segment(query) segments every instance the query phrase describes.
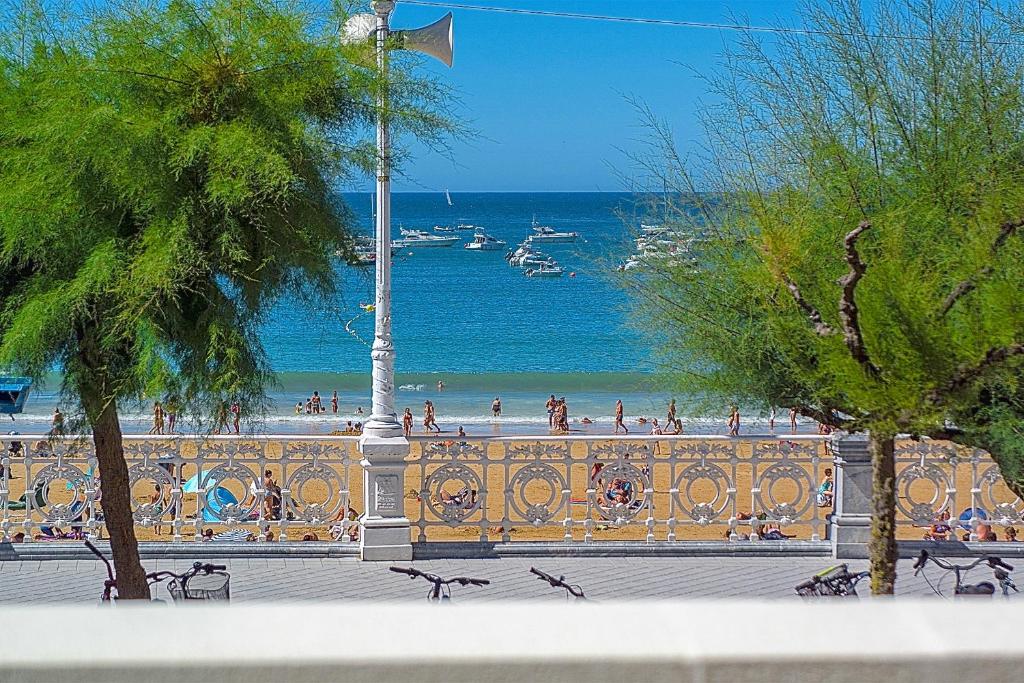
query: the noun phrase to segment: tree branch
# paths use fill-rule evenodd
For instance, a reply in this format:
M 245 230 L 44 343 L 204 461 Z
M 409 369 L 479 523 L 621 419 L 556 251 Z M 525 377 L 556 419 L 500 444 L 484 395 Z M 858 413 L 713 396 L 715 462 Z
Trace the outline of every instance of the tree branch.
M 820 313 L 815 307 L 804 299 L 797 285 L 787 275 L 782 275 L 787 288 L 792 295 L 796 303 L 807 315 L 813 325 L 817 334 L 823 337 L 832 335 L 836 332 L 831 326 L 824 322 Z
M 975 289 L 977 285 L 977 280 L 988 276 L 994 271 L 991 265 L 985 265 L 975 274 L 957 284 L 946 298 L 940 308 L 939 317 L 944 317 L 957 302 L 961 298 Z M 1019 228 L 1024 227 L 1024 219 L 1018 219 L 1013 221 L 1008 221 L 1001 224 L 999 232 L 990 249 L 990 256 L 995 257 L 1000 249 Z
M 935 404 L 942 403 L 947 396 L 954 394 L 964 389 L 989 370 L 1016 356 L 1024 355 L 1024 344 L 1017 343 L 1012 345 L 990 349 L 979 363 L 973 366 L 961 365 L 949 381 L 943 387 L 935 389 L 930 395 L 931 402 Z
M 850 268 L 849 272 L 837 281 L 842 288 L 842 293 L 839 304 L 839 314 L 845 342 L 852 356 L 865 370 L 870 376 L 877 376 L 880 371 L 871 361 L 866 349 L 859 324 L 859 313 L 855 298 L 856 287 L 866 271 L 866 264 L 861 260 L 856 248 L 856 243 L 860 236 L 871 227 L 871 222 L 864 220 L 844 238 L 845 259 Z

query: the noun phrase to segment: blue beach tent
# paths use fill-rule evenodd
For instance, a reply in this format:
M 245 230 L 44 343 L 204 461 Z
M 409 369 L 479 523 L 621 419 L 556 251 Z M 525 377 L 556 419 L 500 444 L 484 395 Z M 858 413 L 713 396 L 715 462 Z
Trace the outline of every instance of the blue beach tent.
M 238 501 L 231 491 L 223 487 L 216 486 L 216 480 L 210 477 L 205 482 L 208 489 L 206 493 L 206 503 L 203 510 L 203 517 L 205 522 L 215 523 L 221 521 L 214 515 L 220 512 L 224 505 L 237 504 Z M 182 491 L 186 493 L 198 492 L 200 473 L 187 480 L 183 486 Z
M 0 414 L 14 415 L 23 411 L 25 403 L 29 395 L 32 382 L 30 378 L 22 377 L 0 376 Z

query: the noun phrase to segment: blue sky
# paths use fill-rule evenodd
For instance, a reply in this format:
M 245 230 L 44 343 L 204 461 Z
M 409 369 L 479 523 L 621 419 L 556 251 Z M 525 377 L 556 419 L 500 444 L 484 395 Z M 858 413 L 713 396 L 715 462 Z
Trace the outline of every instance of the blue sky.
M 455 162 L 413 145 L 414 159 L 403 169 L 409 178 L 396 181 L 396 191 L 563 191 L 616 191 L 626 189 L 616 170 L 629 172 L 629 162 L 617 148 L 634 149 L 643 132 L 628 97 L 642 98 L 671 123 L 683 148 L 700 139 L 695 113 L 701 98 L 706 100 L 703 85 L 686 67 L 705 72 L 715 69 L 725 41 L 735 40 L 735 34 L 717 30 L 553 18 L 455 9 L 455 63 L 451 71 L 438 64 L 437 73 L 453 85 L 462 101 L 459 113 L 469 121 L 479 136 L 453 148 Z M 793 21 L 796 4 L 793 0 L 466 0 L 469 4 L 715 22 L 727 21 L 732 14 L 757 25 Z M 400 0 L 392 22 L 395 28 L 413 28 L 433 22 L 447 10 L 401 4 Z

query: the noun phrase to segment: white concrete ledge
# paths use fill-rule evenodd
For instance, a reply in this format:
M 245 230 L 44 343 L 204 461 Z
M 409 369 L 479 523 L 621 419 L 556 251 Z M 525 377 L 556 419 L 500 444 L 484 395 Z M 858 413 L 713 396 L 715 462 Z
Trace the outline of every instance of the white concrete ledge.
M 1018 643 L 1024 620 L 1021 605 L 985 599 L 972 602 L 868 600 L 809 604 L 796 601 L 767 603 L 714 602 L 464 606 L 270 606 L 223 608 L 119 607 L 115 609 L 57 607 L 5 609 L 0 645 L 0 682 L 73 681 L 83 683 L 218 681 L 245 683 L 360 681 L 472 682 L 491 681 L 681 682 L 756 681 L 858 682 L 867 681 L 1017 681 L 1024 664 L 1024 650 Z

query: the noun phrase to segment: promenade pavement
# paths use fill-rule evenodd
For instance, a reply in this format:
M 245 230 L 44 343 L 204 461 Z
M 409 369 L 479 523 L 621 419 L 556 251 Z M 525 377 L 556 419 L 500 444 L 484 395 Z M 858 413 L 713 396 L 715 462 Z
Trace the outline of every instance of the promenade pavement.
M 794 586 L 835 561 L 825 558 L 781 557 L 571 558 L 518 558 L 428 560 L 402 564 L 447 577 L 461 575 L 491 580 L 488 587 L 453 587 L 453 599 L 459 602 L 486 602 L 504 600 L 564 600 L 564 593 L 551 588 L 529 573 L 531 566 L 582 585 L 588 597 L 601 601 L 703 598 L 748 598 L 795 599 Z M 411 601 L 424 599 L 429 584 L 421 579 L 414 580 L 388 571 L 389 563 L 361 562 L 351 558 L 317 559 L 231 559 L 223 561 L 231 574 L 232 599 L 236 602 L 269 601 Z M 93 560 L 62 560 L 54 561 L 0 561 L 0 603 L 96 602 L 105 576 L 102 564 Z M 927 596 L 932 593 L 922 578 L 912 576 L 911 561 L 900 561 L 897 595 Z M 183 572 L 192 563 L 178 560 L 145 560 L 147 571 L 170 569 Z M 969 578 L 974 581 L 991 578 L 991 573 L 979 568 Z M 866 569 L 866 561 L 849 561 L 851 570 Z M 934 582 L 941 575 L 933 567 L 929 574 Z M 862 583 L 862 595 L 869 592 L 867 585 Z M 166 588 L 160 588 L 161 597 L 166 598 Z

